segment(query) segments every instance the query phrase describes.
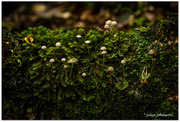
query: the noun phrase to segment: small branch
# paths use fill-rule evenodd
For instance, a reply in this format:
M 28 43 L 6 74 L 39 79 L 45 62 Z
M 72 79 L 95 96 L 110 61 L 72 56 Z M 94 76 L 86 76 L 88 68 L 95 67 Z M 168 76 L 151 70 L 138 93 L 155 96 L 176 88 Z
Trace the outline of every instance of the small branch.
M 121 84 L 122 84 L 114 75 L 110 72 L 111 75 Z

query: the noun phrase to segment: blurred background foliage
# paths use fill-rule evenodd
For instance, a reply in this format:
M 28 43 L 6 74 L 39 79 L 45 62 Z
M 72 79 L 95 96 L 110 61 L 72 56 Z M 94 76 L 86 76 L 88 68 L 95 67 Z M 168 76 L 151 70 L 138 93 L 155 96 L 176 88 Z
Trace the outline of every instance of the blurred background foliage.
M 155 23 L 156 21 L 165 17 L 169 14 L 178 12 L 178 2 L 147 2 L 142 2 L 2 2 L 2 17 L 3 25 L 9 26 L 11 28 L 15 30 L 23 30 L 31 26 L 32 27 L 42 25 L 50 29 L 57 29 L 65 26 L 71 28 L 75 27 L 90 26 L 97 26 L 103 29 L 106 20 L 110 19 L 112 20 L 116 20 L 118 24 L 117 29 L 122 29 L 131 30 L 137 26 L 149 26 Z

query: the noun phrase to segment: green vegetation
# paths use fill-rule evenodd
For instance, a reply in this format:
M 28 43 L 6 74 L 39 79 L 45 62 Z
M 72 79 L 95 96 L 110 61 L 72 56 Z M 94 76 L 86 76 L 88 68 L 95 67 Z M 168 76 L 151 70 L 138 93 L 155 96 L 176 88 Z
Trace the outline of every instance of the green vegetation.
M 70 30 L 63 28 L 55 30 L 50 30 L 43 26 L 35 27 L 30 27 L 20 33 L 10 32 L 7 28 L 3 28 L 3 39 L 2 46 L 3 52 L 2 63 L 3 113 L 2 119 L 25 119 L 24 116 L 27 117 L 27 114 L 35 114 L 35 119 L 56 119 L 77 120 L 81 119 L 90 120 L 117 120 L 121 119 L 126 120 L 149 119 L 178 119 L 178 106 L 175 100 L 168 101 L 168 98 L 178 94 L 178 42 L 177 44 L 178 26 L 177 15 L 173 14 L 166 19 L 161 20 L 153 26 L 149 27 L 138 27 L 131 33 L 125 32 L 121 30 L 110 31 L 106 33 L 96 30 L 90 30 L 86 31 L 82 28 Z M 159 117 L 147 117 L 144 115 L 149 113 L 156 114 L 170 114 L 173 116 Z M 102 53 L 101 47 L 106 46 L 106 53 Z M 114 68 L 113 71 L 106 71 L 110 66 Z M 86 43 L 87 40 L 91 42 Z

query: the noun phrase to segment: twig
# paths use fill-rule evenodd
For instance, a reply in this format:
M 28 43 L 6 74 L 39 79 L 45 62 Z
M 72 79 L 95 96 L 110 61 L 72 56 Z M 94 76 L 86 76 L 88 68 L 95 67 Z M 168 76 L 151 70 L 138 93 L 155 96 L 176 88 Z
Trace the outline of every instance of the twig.
M 110 72 L 111 75 L 121 84 L 122 84 L 114 75 Z

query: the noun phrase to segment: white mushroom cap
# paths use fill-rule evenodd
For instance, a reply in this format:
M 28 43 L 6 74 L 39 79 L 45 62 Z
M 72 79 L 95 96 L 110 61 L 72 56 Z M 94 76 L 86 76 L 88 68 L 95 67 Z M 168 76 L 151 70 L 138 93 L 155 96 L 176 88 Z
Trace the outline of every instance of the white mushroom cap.
M 116 37 L 116 35 L 113 36 Z
M 47 47 L 46 46 L 42 46 L 41 49 L 46 49 Z
M 112 25 L 117 25 L 117 22 L 116 21 L 112 21 Z
M 153 50 L 152 48 L 150 51 L 149 49 L 149 54 L 154 54 L 155 52 L 154 48 Z
M 112 21 L 111 20 L 107 20 L 106 23 L 106 25 L 111 25 L 112 23 Z
M 107 71 L 114 71 L 114 69 L 111 65 L 110 67 L 108 67 Z
M 55 45 L 56 47 L 60 47 L 61 45 L 60 41 L 59 43 L 58 41 Z
M 121 60 L 121 63 L 124 64 L 127 62 L 125 60 Z
M 69 66 L 65 65 L 64 65 L 63 69 L 64 67 L 65 69 Z
M 107 54 L 107 51 L 102 51 L 102 54 Z
M 67 62 L 70 63 L 76 63 L 78 60 L 76 58 L 72 58 Z
M 100 48 L 100 50 L 104 50 L 108 49 L 104 46 Z
M 91 42 L 88 40 L 86 40 L 85 43 L 88 44 Z
M 109 29 L 111 27 L 109 25 L 105 25 L 104 27 L 105 29 Z
M 86 73 L 82 73 L 83 78 L 84 77 L 88 75 Z
M 64 61 L 62 62 L 66 61 L 66 58 L 62 58 L 61 61 Z
M 81 38 L 81 35 L 78 35 L 75 37 L 80 38 Z
M 49 63 L 50 62 L 55 62 L 55 60 L 54 59 L 50 59 Z

